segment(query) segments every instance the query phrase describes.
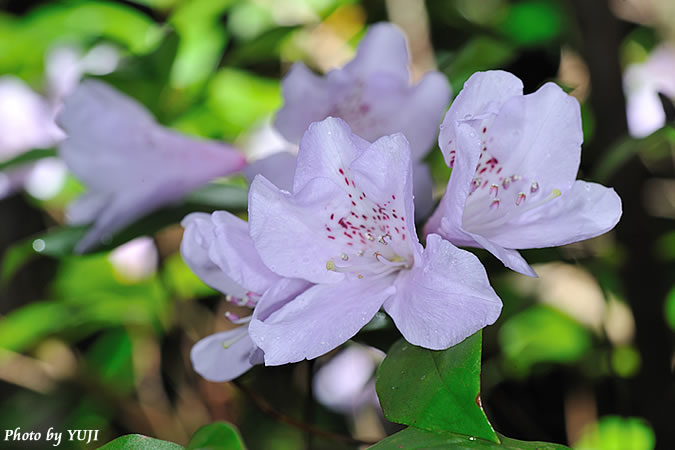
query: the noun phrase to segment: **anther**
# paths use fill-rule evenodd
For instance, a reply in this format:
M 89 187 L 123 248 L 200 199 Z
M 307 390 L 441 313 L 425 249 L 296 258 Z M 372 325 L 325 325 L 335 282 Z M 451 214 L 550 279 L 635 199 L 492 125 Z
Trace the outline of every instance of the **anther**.
M 515 202 L 517 206 L 520 206 L 523 201 L 525 201 L 526 197 L 526 194 L 522 192 L 520 192 L 517 196 Z

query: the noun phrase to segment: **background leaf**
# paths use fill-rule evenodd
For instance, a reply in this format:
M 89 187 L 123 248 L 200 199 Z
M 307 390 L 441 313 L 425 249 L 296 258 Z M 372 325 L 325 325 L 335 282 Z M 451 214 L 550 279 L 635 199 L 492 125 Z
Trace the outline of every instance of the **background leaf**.
M 216 422 L 202 427 L 195 432 L 187 446 L 187 450 L 243 450 L 246 449 L 239 433 L 233 425 L 223 422 Z
M 137 434 L 133 434 L 120 437 L 99 448 L 99 450 L 181 450 L 185 448 L 175 443 L 160 440 Z

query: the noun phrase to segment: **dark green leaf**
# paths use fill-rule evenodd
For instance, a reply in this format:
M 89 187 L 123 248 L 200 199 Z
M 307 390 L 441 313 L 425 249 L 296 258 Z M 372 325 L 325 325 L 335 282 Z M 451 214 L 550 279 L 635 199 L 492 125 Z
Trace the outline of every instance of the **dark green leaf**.
M 225 422 L 217 422 L 202 427 L 197 430 L 192 437 L 187 447 L 187 450 L 244 450 L 245 446 L 239 433 L 233 425 Z
M 433 351 L 414 346 L 403 340 L 398 341 L 391 349 L 377 372 L 377 393 L 386 418 L 391 421 L 433 431 L 451 431 L 499 442 L 480 404 L 481 336 L 479 332 L 453 347 L 443 351 Z
M 529 442 L 510 439 L 500 435 L 501 445 L 493 442 L 460 434 L 444 432 L 432 432 L 410 427 L 386 438 L 370 448 L 374 450 L 386 450 L 390 449 L 401 450 L 444 450 L 448 449 L 459 450 L 492 449 L 496 450 L 500 449 L 545 450 L 560 450 L 568 448 L 561 445 L 539 442 Z
M 175 443 L 160 440 L 137 434 L 133 434 L 120 437 L 99 448 L 99 450 L 182 450 L 185 448 Z

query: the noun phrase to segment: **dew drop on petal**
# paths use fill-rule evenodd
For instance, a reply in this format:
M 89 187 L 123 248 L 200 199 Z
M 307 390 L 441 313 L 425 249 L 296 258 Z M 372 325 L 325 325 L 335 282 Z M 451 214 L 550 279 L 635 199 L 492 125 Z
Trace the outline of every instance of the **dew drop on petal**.
M 534 194 L 534 193 L 538 192 L 539 188 L 539 185 L 536 181 L 532 183 L 530 187 L 530 192 Z

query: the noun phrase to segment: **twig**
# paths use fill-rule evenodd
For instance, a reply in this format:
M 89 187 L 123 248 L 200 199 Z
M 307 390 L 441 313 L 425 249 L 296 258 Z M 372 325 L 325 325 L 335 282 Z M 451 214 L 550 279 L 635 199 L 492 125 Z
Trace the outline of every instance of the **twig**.
M 267 402 L 264 398 L 244 384 L 237 380 L 231 382 L 251 399 L 256 406 L 265 414 L 273 418 L 278 421 L 312 434 L 334 440 L 340 441 L 354 445 L 374 445 L 376 441 L 366 441 L 341 434 L 328 431 L 303 422 L 285 414 L 279 411 Z

